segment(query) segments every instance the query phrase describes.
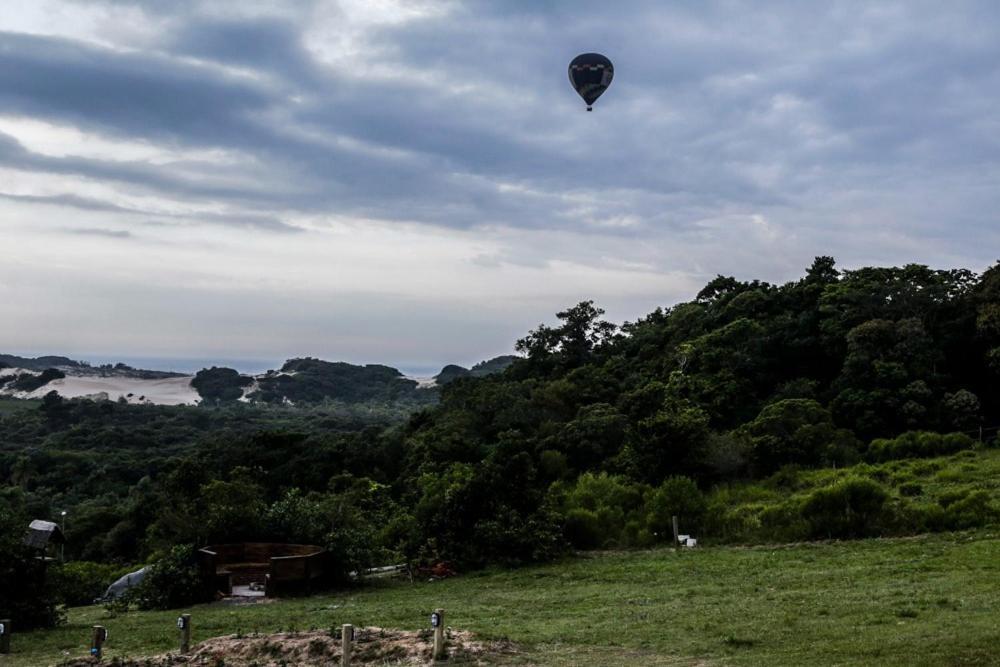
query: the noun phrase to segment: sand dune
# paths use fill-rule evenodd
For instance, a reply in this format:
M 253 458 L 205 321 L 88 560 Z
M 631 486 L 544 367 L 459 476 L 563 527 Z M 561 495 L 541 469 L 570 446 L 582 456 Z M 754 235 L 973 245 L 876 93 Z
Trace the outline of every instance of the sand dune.
M 54 380 L 32 392 L 18 392 L 12 395 L 22 398 L 41 398 L 50 391 L 57 391 L 63 398 L 73 398 L 89 396 L 100 397 L 103 393 L 109 400 L 118 400 L 121 396 L 131 403 L 149 402 L 164 405 L 193 405 L 199 403 L 200 397 L 190 383 L 194 376 L 175 377 L 155 380 L 115 376 L 106 377 L 86 375 L 69 375 L 65 378 Z

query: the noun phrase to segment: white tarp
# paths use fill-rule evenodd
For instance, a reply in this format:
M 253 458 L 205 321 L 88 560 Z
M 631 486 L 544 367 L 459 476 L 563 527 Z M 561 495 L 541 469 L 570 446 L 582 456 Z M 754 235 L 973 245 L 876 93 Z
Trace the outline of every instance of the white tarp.
M 116 598 L 123 594 L 130 588 L 140 583 L 145 575 L 147 568 L 143 568 L 123 576 L 109 586 L 103 597 L 104 600 L 111 600 Z

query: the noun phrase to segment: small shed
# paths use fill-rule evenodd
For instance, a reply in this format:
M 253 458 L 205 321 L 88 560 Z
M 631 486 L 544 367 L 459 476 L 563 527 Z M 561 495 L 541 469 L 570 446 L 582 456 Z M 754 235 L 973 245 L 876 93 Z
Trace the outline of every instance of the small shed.
M 46 551 L 50 545 L 61 545 L 65 543 L 65 539 L 62 531 L 58 524 L 49 521 L 41 520 L 33 520 L 30 524 L 24 539 L 24 544 L 29 547 L 42 551 Z

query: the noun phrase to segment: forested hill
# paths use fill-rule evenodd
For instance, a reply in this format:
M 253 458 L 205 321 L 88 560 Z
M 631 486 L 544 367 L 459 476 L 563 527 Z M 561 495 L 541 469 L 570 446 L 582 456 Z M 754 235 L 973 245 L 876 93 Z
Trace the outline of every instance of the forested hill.
M 60 367 L 84 367 L 83 363 L 61 356 L 23 357 L 15 355 L 0 353 L 0 368 L 8 367 L 21 368 L 33 370 L 43 371 L 49 368 Z
M 438 396 L 436 385 L 443 385 L 457 377 L 480 377 L 501 371 L 513 361 L 513 356 L 503 356 L 478 363 L 469 370 L 457 365 L 447 365 L 435 378 L 427 378 L 422 382 L 403 375 L 398 369 L 378 364 L 356 365 L 343 362 L 332 362 L 311 358 L 298 358 L 289 360 L 278 370 L 254 376 L 240 374 L 234 369 L 216 367 L 200 370 L 190 383 L 209 405 L 243 399 L 251 402 L 275 404 L 313 404 L 331 400 L 347 403 L 386 403 L 408 404 L 417 407 L 436 403 Z
M 871 440 L 913 430 L 970 431 L 1000 424 L 1000 264 L 980 276 L 967 270 L 935 270 L 919 265 L 838 272 L 831 257 L 818 257 L 802 279 L 782 285 L 717 276 L 694 299 L 619 327 L 599 319 L 603 312 L 588 301 L 558 314 L 558 326 L 541 325 L 516 344 L 527 359 L 515 362 L 505 373 L 480 379 L 455 381 L 444 388 L 441 406 L 428 417 L 413 423 L 410 438 L 430 448 L 461 447 L 465 452 L 502 450 L 505 459 L 522 452 L 551 476 L 601 469 L 619 471 L 653 483 L 677 473 L 705 481 L 731 476 L 767 474 L 786 464 L 814 466 L 849 463 L 860 458 Z M 444 461 L 464 458 L 459 451 L 440 452 Z

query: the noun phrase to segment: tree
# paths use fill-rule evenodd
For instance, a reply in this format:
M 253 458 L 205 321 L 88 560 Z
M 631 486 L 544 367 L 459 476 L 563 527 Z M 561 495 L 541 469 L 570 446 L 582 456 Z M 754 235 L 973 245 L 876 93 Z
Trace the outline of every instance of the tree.
M 263 489 L 257 481 L 253 471 L 244 467 L 233 469 L 229 481 L 213 480 L 201 488 L 201 501 L 205 509 L 203 525 L 209 541 L 228 542 L 254 538 L 261 530 L 261 522 L 265 509 Z
M 708 414 L 688 401 L 668 399 L 654 415 L 633 425 L 629 431 L 628 444 L 621 456 L 622 465 L 634 479 L 657 485 L 669 475 L 685 474 L 698 475 L 701 471 L 703 454 L 710 434 Z
M 562 367 L 574 367 L 586 362 L 595 349 L 612 341 L 617 327 L 612 323 L 598 319 L 604 314 L 604 310 L 594 306 L 593 301 L 584 301 L 571 308 L 557 313 L 557 318 L 563 322 L 560 326 L 552 327 L 541 324 L 525 337 L 517 341 L 515 350 L 526 354 L 530 360 L 539 361 L 555 356 Z
M 766 406 L 755 419 L 739 429 L 739 435 L 748 440 L 753 468 L 757 474 L 770 474 L 785 465 L 793 464 L 809 466 L 839 464 L 852 461 L 856 457 L 859 444 L 850 431 L 835 428 L 830 412 L 814 399 L 786 399 Z
M 46 562 L 36 558 L 36 554 L 22 543 L 29 521 L 24 511 L 22 494 L 16 493 L 0 493 L 0 618 L 16 619 L 19 630 L 52 627 L 65 620 L 57 605 L 58 597 L 52 583 L 47 576 Z

